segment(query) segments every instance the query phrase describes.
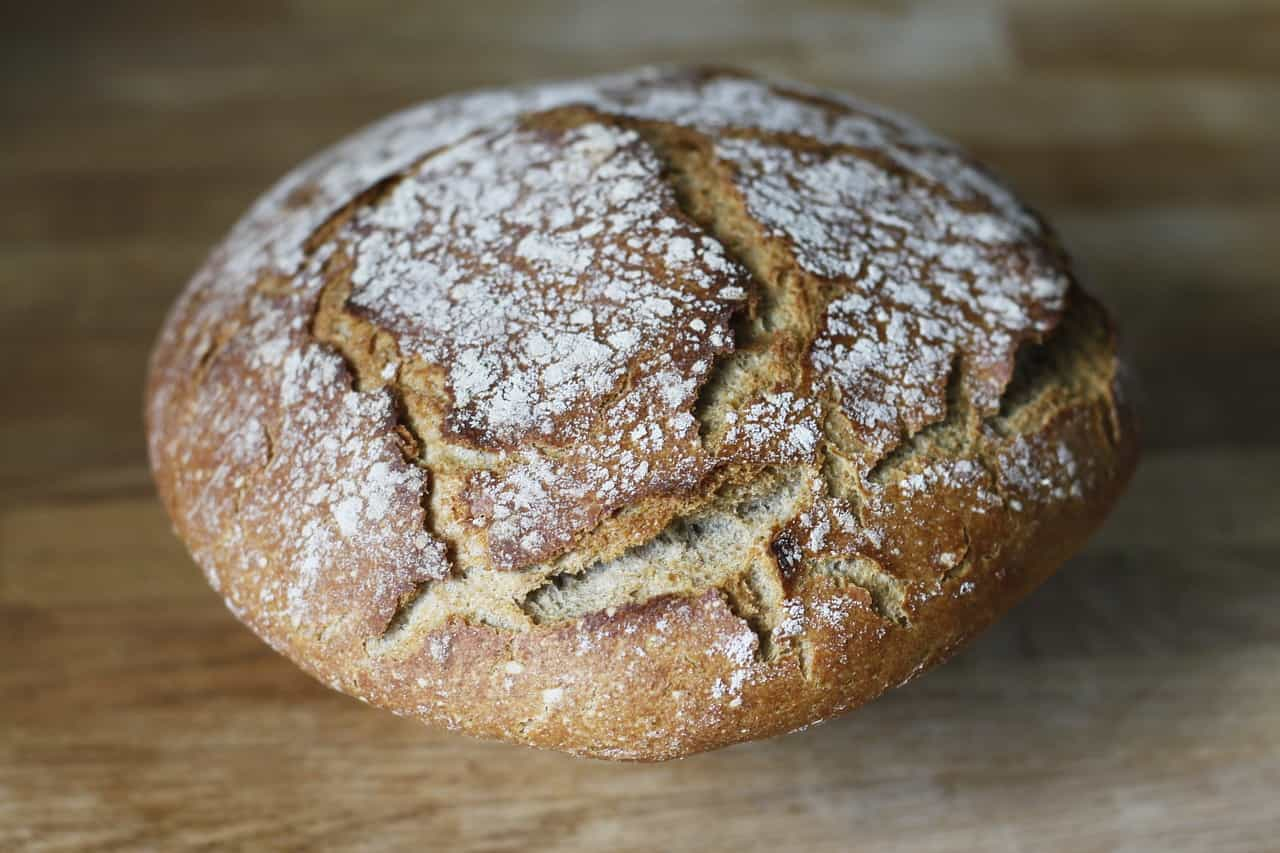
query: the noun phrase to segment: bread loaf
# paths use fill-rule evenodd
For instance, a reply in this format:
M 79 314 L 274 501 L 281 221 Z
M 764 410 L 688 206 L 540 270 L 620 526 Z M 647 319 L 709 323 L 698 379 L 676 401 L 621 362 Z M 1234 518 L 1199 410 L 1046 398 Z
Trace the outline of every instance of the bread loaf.
M 1103 518 L 1136 464 L 1135 423 L 1119 385 L 1113 333 L 1103 310 L 1076 285 L 1064 254 L 1040 220 L 962 152 L 912 122 L 847 98 L 722 70 L 661 69 L 434 101 L 388 118 L 302 165 L 260 200 L 212 253 L 175 305 L 154 350 L 147 405 L 150 452 L 158 489 L 181 537 L 234 614 L 283 654 L 332 687 L 393 711 L 465 733 L 610 758 L 660 760 L 796 729 L 850 710 L 944 659 L 1059 566 Z

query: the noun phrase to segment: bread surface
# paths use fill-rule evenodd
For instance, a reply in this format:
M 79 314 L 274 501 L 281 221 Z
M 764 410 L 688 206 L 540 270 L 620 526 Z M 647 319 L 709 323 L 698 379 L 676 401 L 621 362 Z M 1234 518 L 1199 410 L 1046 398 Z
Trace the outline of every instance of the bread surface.
M 154 352 L 147 402 L 149 445 L 158 488 L 182 539 L 235 614 L 275 648 L 339 691 L 449 729 L 600 757 L 660 760 L 795 729 L 849 710 L 941 661 L 1054 570 L 1103 518 L 1136 464 L 1136 440 L 1106 313 L 1075 284 L 1066 257 L 1041 221 L 961 151 L 907 120 L 844 97 L 722 70 L 663 69 L 443 99 L 394 115 L 300 166 L 259 201 L 214 251 L 175 305 Z

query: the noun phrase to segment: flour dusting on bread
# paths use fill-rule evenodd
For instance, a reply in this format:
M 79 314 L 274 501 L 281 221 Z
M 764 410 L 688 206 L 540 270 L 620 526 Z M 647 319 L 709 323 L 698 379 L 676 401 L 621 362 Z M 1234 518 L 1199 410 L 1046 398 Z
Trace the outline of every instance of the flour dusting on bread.
M 610 77 L 447 98 L 394 115 L 302 165 L 255 205 L 198 272 L 170 315 L 154 354 L 146 415 L 159 492 L 197 560 L 240 619 L 325 682 L 372 703 L 471 733 L 613 758 L 664 758 L 794 729 L 845 711 L 939 662 L 1056 567 L 1103 517 L 1136 457 L 1131 411 L 1117 392 L 1115 348 L 1104 312 L 1077 287 L 1052 234 L 1009 190 L 955 147 L 907 119 L 846 97 L 720 70 L 648 69 Z

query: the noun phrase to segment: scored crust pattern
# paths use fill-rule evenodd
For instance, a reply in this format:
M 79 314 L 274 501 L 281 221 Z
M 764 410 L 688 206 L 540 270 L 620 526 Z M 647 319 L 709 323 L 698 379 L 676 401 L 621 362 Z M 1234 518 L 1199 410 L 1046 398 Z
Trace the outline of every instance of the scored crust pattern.
M 297 170 L 258 204 L 214 253 L 176 306 L 155 353 L 147 420 L 160 491 L 197 560 L 240 618 L 330 683 L 396 709 L 472 731 L 608 755 L 667 756 L 828 716 L 889 686 L 895 655 L 884 653 L 884 672 L 850 693 L 820 686 L 853 665 L 835 652 L 832 637 L 878 643 L 927 617 L 938 598 L 971 595 L 1005 539 L 1027 538 L 1041 515 L 1085 516 L 1123 480 L 1128 424 L 1114 397 L 1114 361 L 1105 319 L 1071 282 L 1064 259 L 1037 219 L 953 147 L 906 121 L 861 104 L 722 72 L 650 72 L 445 100 L 393 117 Z M 541 690 L 518 686 L 517 638 L 543 636 L 543 655 L 571 636 L 575 657 L 619 643 L 623 628 L 663 637 L 684 630 L 713 656 L 701 681 L 665 692 L 681 723 L 650 726 L 633 748 L 609 744 L 640 723 L 603 723 L 609 734 L 558 732 L 551 709 L 576 688 L 607 709 L 609 691 L 547 671 Z M 542 711 L 468 712 L 446 698 L 462 676 L 446 665 L 465 648 L 466 666 L 494 673 L 482 689 L 536 696 Z M 833 695 L 730 732 L 750 689 L 795 677 Z M 941 628 L 910 668 L 940 657 L 972 628 Z M 607 670 L 625 681 L 658 664 L 614 662 Z

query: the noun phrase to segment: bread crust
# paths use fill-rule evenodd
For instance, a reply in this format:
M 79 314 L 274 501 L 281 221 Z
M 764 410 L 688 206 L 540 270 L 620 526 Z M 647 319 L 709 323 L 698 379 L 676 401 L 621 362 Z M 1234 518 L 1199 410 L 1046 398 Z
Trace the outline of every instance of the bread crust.
M 446 99 L 391 117 L 298 168 L 258 203 L 214 252 L 175 305 L 154 350 L 147 394 L 147 435 L 157 487 L 179 534 L 238 619 L 317 678 L 364 701 L 461 732 L 609 759 L 662 760 L 796 729 L 848 711 L 944 660 L 1057 568 L 1104 518 L 1137 464 L 1137 437 L 1105 312 L 1075 284 L 1065 257 L 1043 224 L 963 154 L 910 122 L 857 102 L 726 71 L 678 68 Z

